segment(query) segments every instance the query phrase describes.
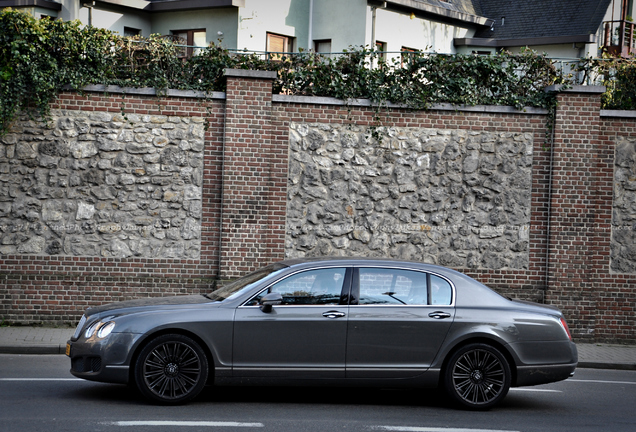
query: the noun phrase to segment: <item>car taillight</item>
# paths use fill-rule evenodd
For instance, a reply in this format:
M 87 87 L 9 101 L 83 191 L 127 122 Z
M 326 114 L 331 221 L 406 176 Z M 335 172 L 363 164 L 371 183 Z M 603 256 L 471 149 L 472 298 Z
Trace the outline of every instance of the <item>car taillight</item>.
M 567 324 L 564 318 L 562 316 L 560 319 L 560 322 L 567 335 L 570 340 L 572 340 L 572 337 Z

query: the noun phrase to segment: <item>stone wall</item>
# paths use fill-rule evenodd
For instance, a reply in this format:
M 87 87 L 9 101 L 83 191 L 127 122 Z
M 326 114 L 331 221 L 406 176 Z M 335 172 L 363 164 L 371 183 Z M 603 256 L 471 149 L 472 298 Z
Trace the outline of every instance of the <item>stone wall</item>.
M 0 255 L 27 254 L 124 258 L 129 257 L 160 258 L 199 258 L 201 246 L 201 231 L 204 128 L 204 118 L 157 115 L 119 114 L 65 110 L 53 110 L 47 123 L 23 118 L 13 126 L 11 132 L 0 139 Z
M 611 263 L 611 269 L 618 273 L 636 273 L 636 139 L 629 139 L 625 137 L 618 137 L 616 147 L 614 181 L 614 195 L 612 224 Z
M 374 135 L 369 128 L 341 125 L 291 123 L 290 128 L 290 164 L 289 173 L 286 251 L 287 257 L 333 255 L 353 255 L 387 257 L 424 261 L 461 269 L 527 269 L 529 264 L 529 236 L 533 151 L 533 135 L 529 133 L 395 127 L 376 130 Z

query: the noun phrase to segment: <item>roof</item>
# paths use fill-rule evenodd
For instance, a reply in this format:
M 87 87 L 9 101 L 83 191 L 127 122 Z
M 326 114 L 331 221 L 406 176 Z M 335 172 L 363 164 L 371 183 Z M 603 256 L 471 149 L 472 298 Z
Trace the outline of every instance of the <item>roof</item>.
M 472 15 L 483 16 L 481 12 L 481 0 L 414 0 L 414 2 L 427 4 L 432 6 L 450 10 Z
M 495 23 L 492 29 L 486 28 L 479 31 L 475 34 L 475 38 L 509 39 L 552 38 L 579 35 L 592 35 L 597 32 L 602 22 L 611 0 L 480 0 L 482 16 L 493 19 Z
M 480 26 L 490 26 L 491 22 L 480 13 L 480 4 L 481 0 L 388 0 L 384 1 L 374 0 L 369 0 L 369 4 L 378 4 L 383 7 L 415 13 L 432 16 L 439 20 L 452 22 L 457 21 Z

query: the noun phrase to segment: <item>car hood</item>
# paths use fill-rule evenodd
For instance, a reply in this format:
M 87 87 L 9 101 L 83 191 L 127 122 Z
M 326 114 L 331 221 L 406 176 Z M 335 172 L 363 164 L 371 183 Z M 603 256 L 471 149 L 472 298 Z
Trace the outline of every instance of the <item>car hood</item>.
M 107 304 L 87 309 L 86 316 L 89 316 L 108 311 L 159 306 L 198 304 L 210 303 L 214 301 L 202 295 L 185 295 L 183 296 L 155 297 L 144 298 Z

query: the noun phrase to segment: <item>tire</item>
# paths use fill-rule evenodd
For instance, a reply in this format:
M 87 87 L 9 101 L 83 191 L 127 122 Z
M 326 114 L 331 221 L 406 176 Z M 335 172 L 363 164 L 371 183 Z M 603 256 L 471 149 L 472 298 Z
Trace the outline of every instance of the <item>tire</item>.
M 444 387 L 451 399 L 465 408 L 476 410 L 485 410 L 491 408 L 501 402 L 508 393 L 511 383 L 511 373 L 509 364 L 503 354 L 498 350 L 490 345 L 479 343 L 473 343 L 463 347 L 452 355 L 444 372 Z
M 168 334 L 157 337 L 144 346 L 137 359 L 134 372 L 136 384 L 139 390 L 146 398 L 162 404 L 173 405 L 184 403 L 196 397 L 205 386 L 208 376 L 208 360 L 203 350 L 198 343 L 186 336 L 178 334 Z

